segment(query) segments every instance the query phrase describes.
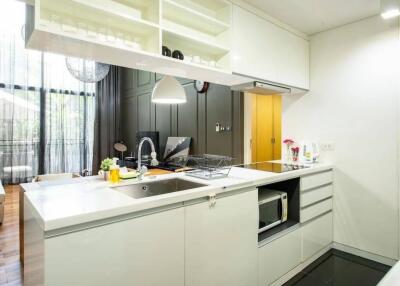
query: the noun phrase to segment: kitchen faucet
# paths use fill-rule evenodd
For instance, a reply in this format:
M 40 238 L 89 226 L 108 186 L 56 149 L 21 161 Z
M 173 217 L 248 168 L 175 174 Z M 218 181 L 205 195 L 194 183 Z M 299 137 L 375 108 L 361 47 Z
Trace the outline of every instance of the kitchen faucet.
M 146 143 L 146 141 L 150 144 L 151 148 L 151 157 L 152 159 L 150 163 L 151 166 L 157 166 L 159 163 L 156 158 L 157 154 L 155 151 L 155 149 L 153 141 L 148 137 L 143 137 L 140 142 L 138 147 L 138 151 L 137 170 L 138 174 L 139 172 L 138 180 L 142 180 L 144 175 L 147 171 L 147 167 L 145 166 L 141 166 L 141 159 L 142 147 L 145 141 Z

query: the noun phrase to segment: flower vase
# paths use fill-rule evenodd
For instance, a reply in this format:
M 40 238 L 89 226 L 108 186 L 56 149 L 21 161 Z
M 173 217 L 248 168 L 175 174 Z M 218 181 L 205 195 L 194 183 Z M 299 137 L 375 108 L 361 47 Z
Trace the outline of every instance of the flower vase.
M 291 162 L 292 164 L 293 157 L 292 152 L 290 146 L 291 145 L 287 145 L 286 158 L 286 163 L 290 164 Z

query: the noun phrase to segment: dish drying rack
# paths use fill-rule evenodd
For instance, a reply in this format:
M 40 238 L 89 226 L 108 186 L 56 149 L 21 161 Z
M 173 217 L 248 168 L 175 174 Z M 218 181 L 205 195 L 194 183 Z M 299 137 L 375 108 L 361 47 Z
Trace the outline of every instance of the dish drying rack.
M 186 163 L 186 167 L 192 168 L 195 170 L 186 171 L 186 175 L 193 177 L 207 180 L 224 178 L 228 176 L 230 171 L 232 167 L 233 158 L 226 156 L 205 154 L 203 155 L 194 156 L 192 155 L 187 157 Z

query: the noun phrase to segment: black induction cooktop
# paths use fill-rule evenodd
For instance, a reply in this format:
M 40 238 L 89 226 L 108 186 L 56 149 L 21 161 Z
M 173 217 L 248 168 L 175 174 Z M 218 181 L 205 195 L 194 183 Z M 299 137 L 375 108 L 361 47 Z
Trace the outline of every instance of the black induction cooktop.
M 288 164 L 280 163 L 262 162 L 258 162 L 260 163 L 256 163 L 241 165 L 237 166 L 243 168 L 269 172 L 278 173 L 282 173 L 297 170 L 308 168 L 310 167 L 305 165 L 299 164 Z

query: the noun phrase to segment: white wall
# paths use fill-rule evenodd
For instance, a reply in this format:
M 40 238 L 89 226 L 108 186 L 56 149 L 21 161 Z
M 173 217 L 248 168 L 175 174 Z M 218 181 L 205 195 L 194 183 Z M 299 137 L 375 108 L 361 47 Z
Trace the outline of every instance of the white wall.
M 399 207 L 398 174 L 399 166 L 397 158 L 399 142 L 398 116 L 399 110 L 398 98 L 400 93 L 397 83 L 400 79 L 398 54 L 400 56 L 399 39 L 399 31 L 397 21 L 385 21 L 378 16 L 315 35 L 311 39 L 311 92 L 302 96 L 285 97 L 283 103 L 283 138 L 290 137 L 297 139 L 312 139 L 318 142 L 335 142 L 335 150 L 323 153 L 322 160 L 334 162 L 336 169 L 336 175 L 334 199 L 334 238 L 336 242 L 376 254 L 391 258 L 399 258 Z

